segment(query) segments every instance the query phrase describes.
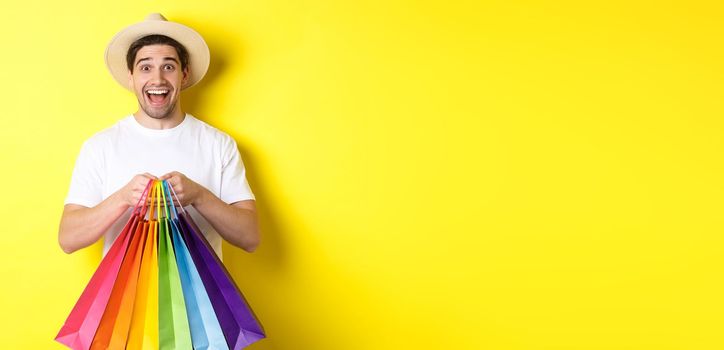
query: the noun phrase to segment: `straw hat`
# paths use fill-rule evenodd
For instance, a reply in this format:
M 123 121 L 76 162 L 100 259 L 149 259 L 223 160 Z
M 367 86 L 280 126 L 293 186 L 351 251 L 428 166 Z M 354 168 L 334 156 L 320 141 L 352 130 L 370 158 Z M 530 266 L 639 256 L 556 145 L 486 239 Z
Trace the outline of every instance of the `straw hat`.
M 169 21 L 159 13 L 152 13 L 144 21 L 128 26 L 115 35 L 108 45 L 105 52 L 105 62 L 114 79 L 126 89 L 133 90 L 128 81 L 128 71 L 126 57 L 130 45 L 137 40 L 148 35 L 158 34 L 167 36 L 177 41 L 185 47 L 189 54 L 189 62 L 190 76 L 186 83 L 181 88 L 182 90 L 194 85 L 203 78 L 207 71 L 210 60 L 209 48 L 201 35 L 189 27 L 178 23 Z

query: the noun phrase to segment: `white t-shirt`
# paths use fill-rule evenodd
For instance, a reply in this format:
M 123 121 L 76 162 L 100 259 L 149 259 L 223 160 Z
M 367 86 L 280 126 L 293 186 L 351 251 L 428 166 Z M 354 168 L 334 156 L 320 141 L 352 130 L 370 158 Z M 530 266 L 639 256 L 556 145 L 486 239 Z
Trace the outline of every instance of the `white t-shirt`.
M 84 143 L 77 158 L 65 204 L 76 204 L 92 208 L 124 186 L 137 174 L 149 173 L 159 177 L 172 171 L 178 171 L 209 190 L 223 201 L 230 204 L 238 201 L 255 199 L 246 179 L 245 168 L 235 142 L 230 136 L 186 113 L 184 120 L 174 128 L 159 130 L 146 128 L 138 123 L 132 115 L 124 118 L 111 127 L 96 134 Z M 205 219 L 191 205 L 186 208 L 221 259 L 221 237 Z M 103 255 L 107 252 L 129 218 L 132 208 L 130 208 L 105 232 Z

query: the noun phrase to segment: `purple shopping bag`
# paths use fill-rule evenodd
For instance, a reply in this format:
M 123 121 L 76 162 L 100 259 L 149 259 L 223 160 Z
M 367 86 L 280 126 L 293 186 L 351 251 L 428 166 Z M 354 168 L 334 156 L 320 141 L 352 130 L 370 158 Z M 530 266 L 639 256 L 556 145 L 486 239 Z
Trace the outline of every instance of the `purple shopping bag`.
M 266 337 L 261 325 L 251 309 L 243 295 L 222 263 L 216 255 L 213 249 L 202 235 L 188 214 L 184 211 L 179 217 L 179 227 L 211 300 L 230 349 L 237 349 L 245 347 Z
M 260 323 L 249 306 L 246 300 L 225 267 L 188 213 L 181 206 L 182 212 L 177 214 L 174 220 L 179 229 L 209 297 L 230 349 L 240 349 L 266 337 L 265 333 Z M 172 186 L 166 186 L 173 192 Z M 174 200 L 178 201 L 174 193 L 173 193 Z

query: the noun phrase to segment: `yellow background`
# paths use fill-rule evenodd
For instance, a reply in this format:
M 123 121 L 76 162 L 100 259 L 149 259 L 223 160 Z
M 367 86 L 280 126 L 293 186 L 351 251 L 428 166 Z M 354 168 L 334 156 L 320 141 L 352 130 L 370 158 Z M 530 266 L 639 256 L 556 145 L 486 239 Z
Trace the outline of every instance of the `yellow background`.
M 266 1 L 167 1 L 3 2 L 0 24 L 0 141 L 2 172 L 0 347 L 8 349 L 60 349 L 53 339 L 100 259 L 99 245 L 67 256 L 56 244 L 57 227 L 75 158 L 83 140 L 135 110 L 135 98 L 113 82 L 103 63 L 104 46 L 118 30 L 157 11 L 197 29 L 207 39 L 212 53 L 212 69 L 202 84 L 187 91 L 182 99 L 188 111 L 233 136 L 238 141 L 260 209 L 263 243 L 253 255 L 225 246 L 225 260 L 270 336 L 249 349 L 723 349 L 724 167 L 723 163 L 724 8 L 716 2 L 604 1 Z

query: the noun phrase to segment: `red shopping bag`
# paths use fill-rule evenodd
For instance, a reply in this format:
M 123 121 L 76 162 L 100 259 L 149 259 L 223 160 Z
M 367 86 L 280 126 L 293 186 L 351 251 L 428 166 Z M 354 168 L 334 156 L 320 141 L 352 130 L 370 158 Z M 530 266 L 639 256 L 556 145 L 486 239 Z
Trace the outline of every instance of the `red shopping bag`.
M 117 349 L 122 350 L 126 348 L 134 307 L 142 254 L 149 228 L 149 222 L 142 217 L 142 222 L 132 236 L 128 251 L 119 272 L 108 303 L 91 346 L 91 350 Z M 155 186 L 150 195 L 151 204 L 156 194 Z M 153 206 L 151 206 L 150 217 L 153 217 Z
M 139 227 L 141 219 L 145 213 L 140 205 L 148 192 L 152 183 L 150 180 L 141 198 L 133 210 L 130 218 L 95 272 L 57 335 L 55 340 L 75 350 L 90 350 L 91 343 L 98 328 L 109 299 L 132 235 Z

